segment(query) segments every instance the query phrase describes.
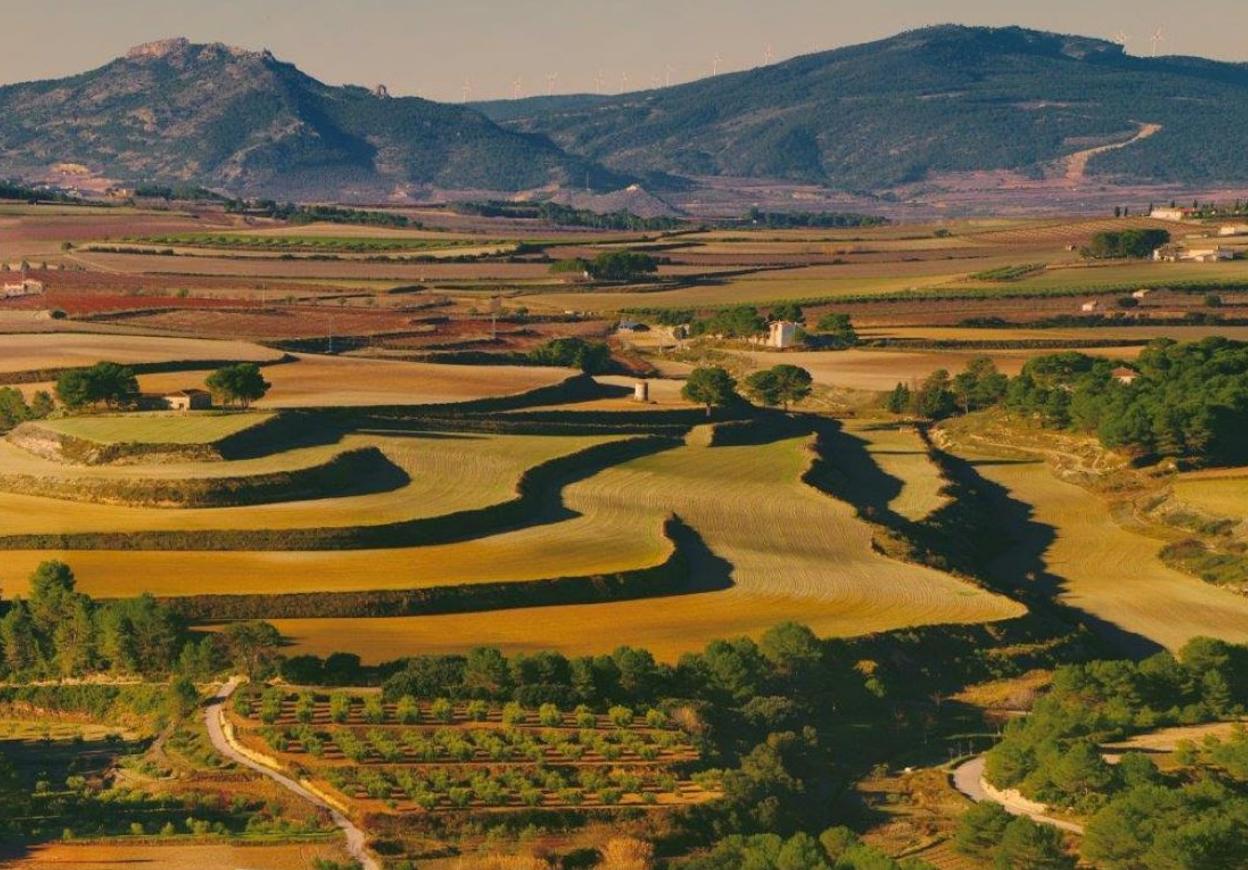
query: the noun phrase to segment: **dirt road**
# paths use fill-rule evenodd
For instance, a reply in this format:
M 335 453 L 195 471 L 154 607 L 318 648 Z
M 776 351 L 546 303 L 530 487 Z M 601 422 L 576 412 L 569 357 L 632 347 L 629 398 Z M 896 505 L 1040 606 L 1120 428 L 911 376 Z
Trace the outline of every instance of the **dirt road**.
M 293 779 L 256 762 L 239 752 L 227 737 L 224 725 L 224 703 L 241 683 L 236 677 L 225 684 L 207 704 L 205 714 L 205 721 L 210 739 L 217 751 L 232 761 L 268 777 L 299 797 L 328 812 L 335 825 L 345 832 L 347 852 L 363 866 L 364 870 L 380 870 L 380 865 L 368 852 L 365 846 L 366 838 L 364 832 L 353 824 L 347 817 L 325 801 L 305 788 Z
M 954 787 L 960 792 L 976 802 L 993 801 L 1000 804 L 1011 815 L 1026 816 L 1039 823 L 1048 824 L 1073 833 L 1083 834 L 1083 827 L 1079 824 L 1051 817 L 1045 814 L 1043 806 L 1027 799 L 1011 791 L 1003 791 L 990 787 L 984 779 L 985 756 L 980 755 L 965 762 L 954 769 L 952 776 Z

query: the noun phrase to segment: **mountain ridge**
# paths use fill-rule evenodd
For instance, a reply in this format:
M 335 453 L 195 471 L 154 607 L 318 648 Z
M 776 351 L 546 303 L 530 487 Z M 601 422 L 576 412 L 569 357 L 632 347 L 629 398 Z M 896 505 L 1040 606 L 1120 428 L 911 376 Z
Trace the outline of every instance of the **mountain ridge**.
M 243 194 L 341 198 L 386 196 L 427 186 L 516 190 L 556 186 L 587 177 L 599 187 L 620 186 L 628 180 L 564 152 L 540 135 L 505 130 L 472 109 L 410 97 L 391 97 L 359 86 L 328 86 L 269 53 L 176 38 L 141 44 L 99 68 L 61 79 L 0 86 L 0 171 L 22 175 L 59 163 L 79 164 L 105 177 L 129 181 L 192 182 Z

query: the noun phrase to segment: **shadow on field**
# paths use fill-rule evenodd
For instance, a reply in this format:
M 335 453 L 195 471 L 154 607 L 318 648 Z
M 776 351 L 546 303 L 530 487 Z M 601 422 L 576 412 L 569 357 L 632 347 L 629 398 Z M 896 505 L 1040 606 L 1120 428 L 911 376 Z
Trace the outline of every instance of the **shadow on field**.
M 674 594 L 686 594 L 726 590 L 734 585 L 732 577 L 734 565 L 710 549 L 698 531 L 678 516 L 674 516 L 667 526 L 667 532 L 685 565 L 687 580 L 682 588 L 675 590 Z
M 905 483 L 881 470 L 868 450 L 866 441 L 846 432 L 837 421 L 816 421 L 818 459 L 808 475 L 808 481 L 819 489 L 852 505 L 863 519 L 884 527 L 886 540 L 877 539 L 877 547 L 894 556 L 969 575 L 996 591 L 1014 598 L 1034 609 L 1046 611 L 1067 623 L 1084 625 L 1115 653 L 1143 657 L 1162 650 L 1156 642 L 1058 600 L 1067 589 L 1065 578 L 1050 571 L 1044 557 L 1056 539 L 1056 528 L 1036 520 L 1032 506 L 1013 497 L 1006 488 L 982 476 L 978 468 L 1033 462 L 1026 459 L 967 460 L 937 448 L 921 433 L 929 446 L 929 455 L 948 481 L 944 491 L 950 501 L 918 522 L 892 512 L 888 505 L 900 494 Z

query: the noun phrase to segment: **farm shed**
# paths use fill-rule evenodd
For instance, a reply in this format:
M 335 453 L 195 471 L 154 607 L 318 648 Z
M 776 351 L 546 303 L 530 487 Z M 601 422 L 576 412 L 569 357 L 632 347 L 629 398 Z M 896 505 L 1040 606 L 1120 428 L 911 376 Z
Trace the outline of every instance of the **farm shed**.
M 797 332 L 797 323 L 782 320 L 770 323 L 767 345 L 774 348 L 787 348 L 796 344 Z
M 212 408 L 212 397 L 210 393 L 204 390 L 191 388 L 165 394 L 161 397 L 164 406 L 172 410 L 203 410 Z

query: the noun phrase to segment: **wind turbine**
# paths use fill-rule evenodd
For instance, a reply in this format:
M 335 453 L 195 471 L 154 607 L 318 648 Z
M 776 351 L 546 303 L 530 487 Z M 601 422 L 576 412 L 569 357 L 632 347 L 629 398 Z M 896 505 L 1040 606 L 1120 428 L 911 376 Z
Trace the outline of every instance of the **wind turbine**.
M 547 86 L 547 91 L 546 89 L 547 96 L 553 95 L 558 76 L 557 72 L 547 74 L 546 78 Z
M 667 64 L 665 68 L 665 86 L 671 87 L 672 82 L 672 77 L 674 70 L 671 64 Z
M 716 77 L 719 73 L 719 68 L 722 61 L 721 55 L 717 52 L 714 56 L 712 61 L 713 67 L 712 75 Z
M 620 93 L 622 94 L 627 92 L 629 87 L 629 77 L 626 71 L 621 73 Z
M 604 85 L 605 77 L 602 71 L 600 69 L 595 76 L 595 92 L 600 93 L 604 92 Z
M 463 83 L 462 89 L 463 97 L 464 103 L 471 102 L 473 91 L 471 81 L 466 78 Z
M 1165 41 L 1164 30 L 1162 27 L 1158 27 L 1151 37 L 1152 47 L 1152 56 L 1155 58 L 1157 54 L 1158 45 Z
M 772 43 L 766 43 L 764 51 L 763 62 L 764 66 L 771 65 L 774 60 L 774 53 Z
M 1124 31 L 1120 30 L 1111 36 L 1112 41 L 1122 46 L 1125 52 L 1127 49 L 1130 37 Z

